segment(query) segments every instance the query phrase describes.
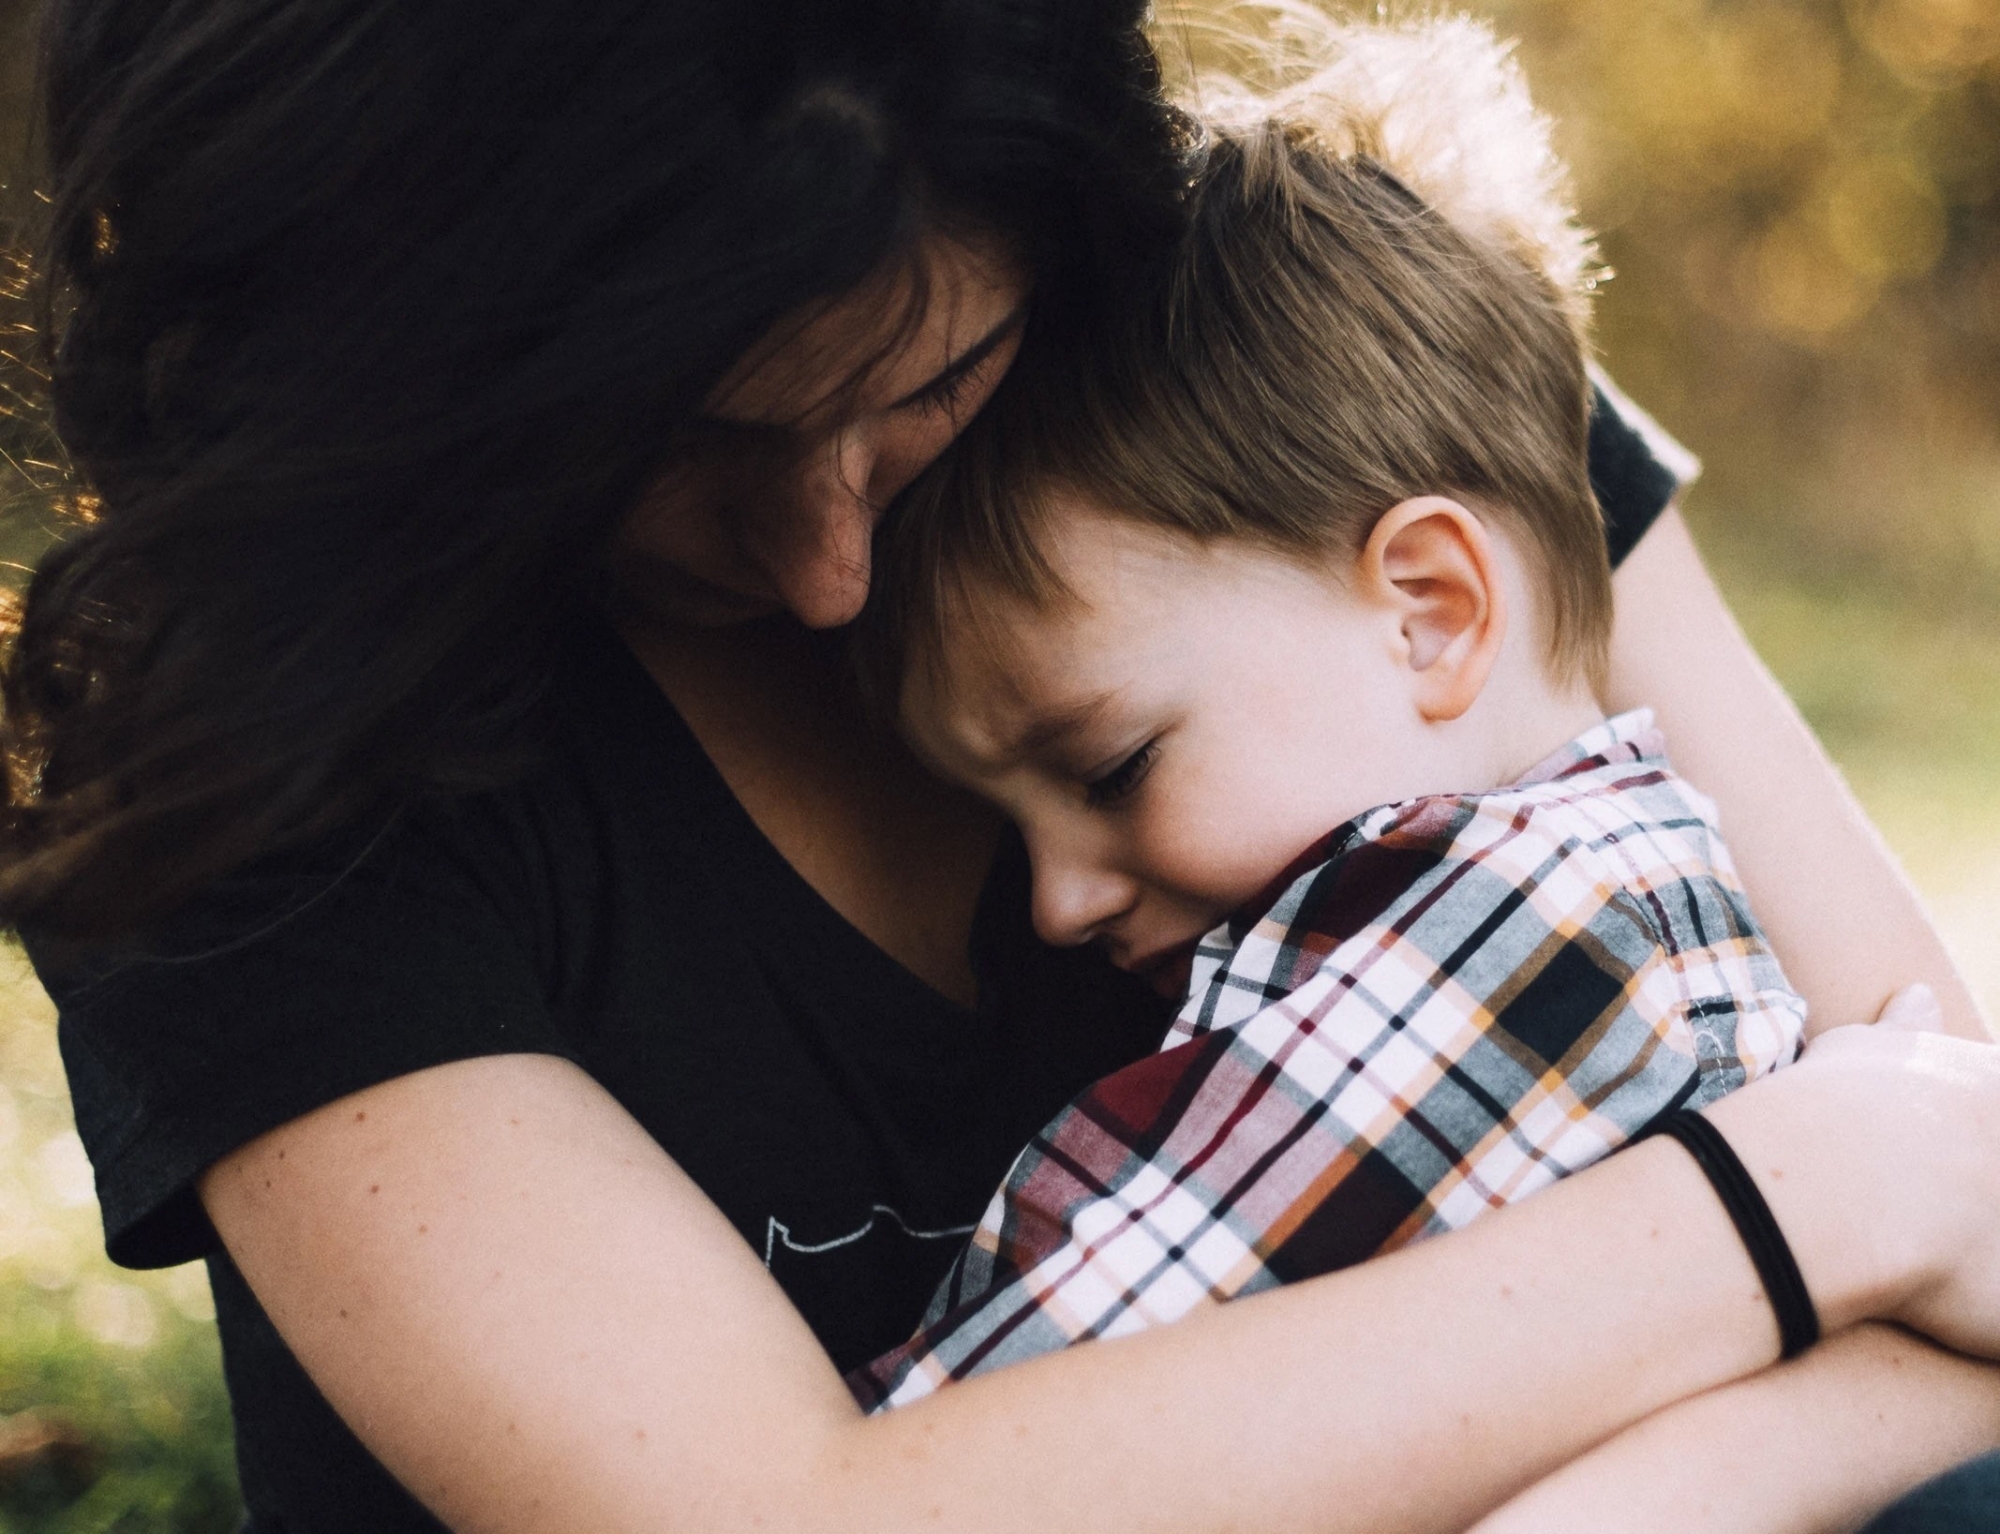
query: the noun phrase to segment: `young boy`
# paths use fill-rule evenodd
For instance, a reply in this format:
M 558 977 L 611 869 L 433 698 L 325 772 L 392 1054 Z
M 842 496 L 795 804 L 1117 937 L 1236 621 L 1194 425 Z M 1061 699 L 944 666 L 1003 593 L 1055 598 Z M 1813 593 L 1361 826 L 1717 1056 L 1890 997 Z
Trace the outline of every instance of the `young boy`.
M 1797 1054 L 1804 1016 L 1747 909 L 1706 800 L 1673 774 L 1645 711 L 1606 721 L 1597 704 L 1611 617 L 1609 570 L 1585 454 L 1589 394 L 1579 308 L 1516 225 L 1462 228 L 1362 149 L 1413 137 L 1393 113 L 1365 120 L 1351 106 L 1319 132 L 1268 125 L 1212 135 L 1189 191 L 1189 228 L 1155 287 L 1133 296 L 1083 361 L 1027 353 L 995 402 L 899 509 L 882 539 L 883 599 L 864 627 L 864 664 L 929 762 L 1007 809 L 1031 850 L 1037 929 L 1053 943 L 1092 942 L 1185 1002 L 1159 1053 L 1099 1082 L 1025 1150 L 911 1342 L 851 1381 L 867 1405 L 901 1404 L 966 1375 L 1352 1262 L 1467 1221 L 1607 1154 L 1671 1110 L 1698 1107 Z

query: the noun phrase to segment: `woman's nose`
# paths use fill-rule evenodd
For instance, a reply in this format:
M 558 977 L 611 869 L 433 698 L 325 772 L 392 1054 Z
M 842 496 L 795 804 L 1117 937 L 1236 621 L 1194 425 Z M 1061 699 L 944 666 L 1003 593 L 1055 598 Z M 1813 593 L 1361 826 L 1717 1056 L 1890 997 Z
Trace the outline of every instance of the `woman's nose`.
M 876 452 L 863 433 L 846 433 L 802 463 L 758 553 L 780 600 L 808 628 L 832 628 L 853 620 L 861 610 L 870 586 L 872 533 L 881 511 L 869 494 Z
M 1131 909 L 1135 892 L 1130 879 L 1087 858 L 1034 853 L 1032 914 L 1034 928 L 1043 941 L 1056 946 L 1075 946 L 1107 933 L 1112 924 Z

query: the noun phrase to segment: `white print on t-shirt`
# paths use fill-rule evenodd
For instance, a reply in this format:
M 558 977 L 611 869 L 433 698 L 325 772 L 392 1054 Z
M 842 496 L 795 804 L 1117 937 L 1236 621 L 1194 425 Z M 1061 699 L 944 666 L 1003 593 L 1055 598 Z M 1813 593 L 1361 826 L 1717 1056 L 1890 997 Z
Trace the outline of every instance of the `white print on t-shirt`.
M 858 1229 L 824 1242 L 802 1243 L 794 1240 L 790 1227 L 774 1216 L 768 1218 L 766 1246 L 762 1257 L 768 1270 L 780 1245 L 789 1252 L 805 1255 L 821 1254 L 847 1246 L 866 1238 L 884 1218 L 894 1223 L 905 1235 L 918 1240 L 936 1240 L 962 1238 L 977 1228 L 975 1223 L 934 1230 L 925 1230 L 914 1227 L 894 1209 L 886 1205 L 874 1204 L 870 1218 Z

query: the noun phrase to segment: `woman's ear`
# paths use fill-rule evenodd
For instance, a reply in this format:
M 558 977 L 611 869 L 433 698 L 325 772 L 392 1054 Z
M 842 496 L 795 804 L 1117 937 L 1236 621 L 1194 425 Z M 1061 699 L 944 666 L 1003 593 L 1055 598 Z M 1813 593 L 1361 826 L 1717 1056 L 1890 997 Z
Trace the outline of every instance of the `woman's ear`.
M 1397 621 L 1402 654 L 1411 672 L 1414 699 L 1423 717 L 1436 723 L 1460 717 L 1477 701 L 1499 656 L 1507 628 L 1506 598 L 1492 537 L 1478 517 L 1457 501 L 1428 495 L 1404 501 L 1379 518 L 1361 554 L 1356 575 L 1362 590 L 1387 605 Z

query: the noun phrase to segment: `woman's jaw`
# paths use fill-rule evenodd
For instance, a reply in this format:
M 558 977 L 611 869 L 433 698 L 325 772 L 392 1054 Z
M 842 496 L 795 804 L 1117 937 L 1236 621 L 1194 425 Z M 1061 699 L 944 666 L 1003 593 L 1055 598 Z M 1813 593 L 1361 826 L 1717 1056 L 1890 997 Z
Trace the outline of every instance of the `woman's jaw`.
M 624 529 L 616 554 L 617 595 L 623 607 L 675 625 L 718 627 L 788 611 L 808 628 L 834 628 L 857 617 L 869 589 L 871 537 L 883 508 L 940 455 L 991 394 L 1017 351 L 1028 289 L 1022 268 L 1000 241 L 931 235 L 894 279 L 871 282 L 819 312 L 782 321 L 713 391 Z

